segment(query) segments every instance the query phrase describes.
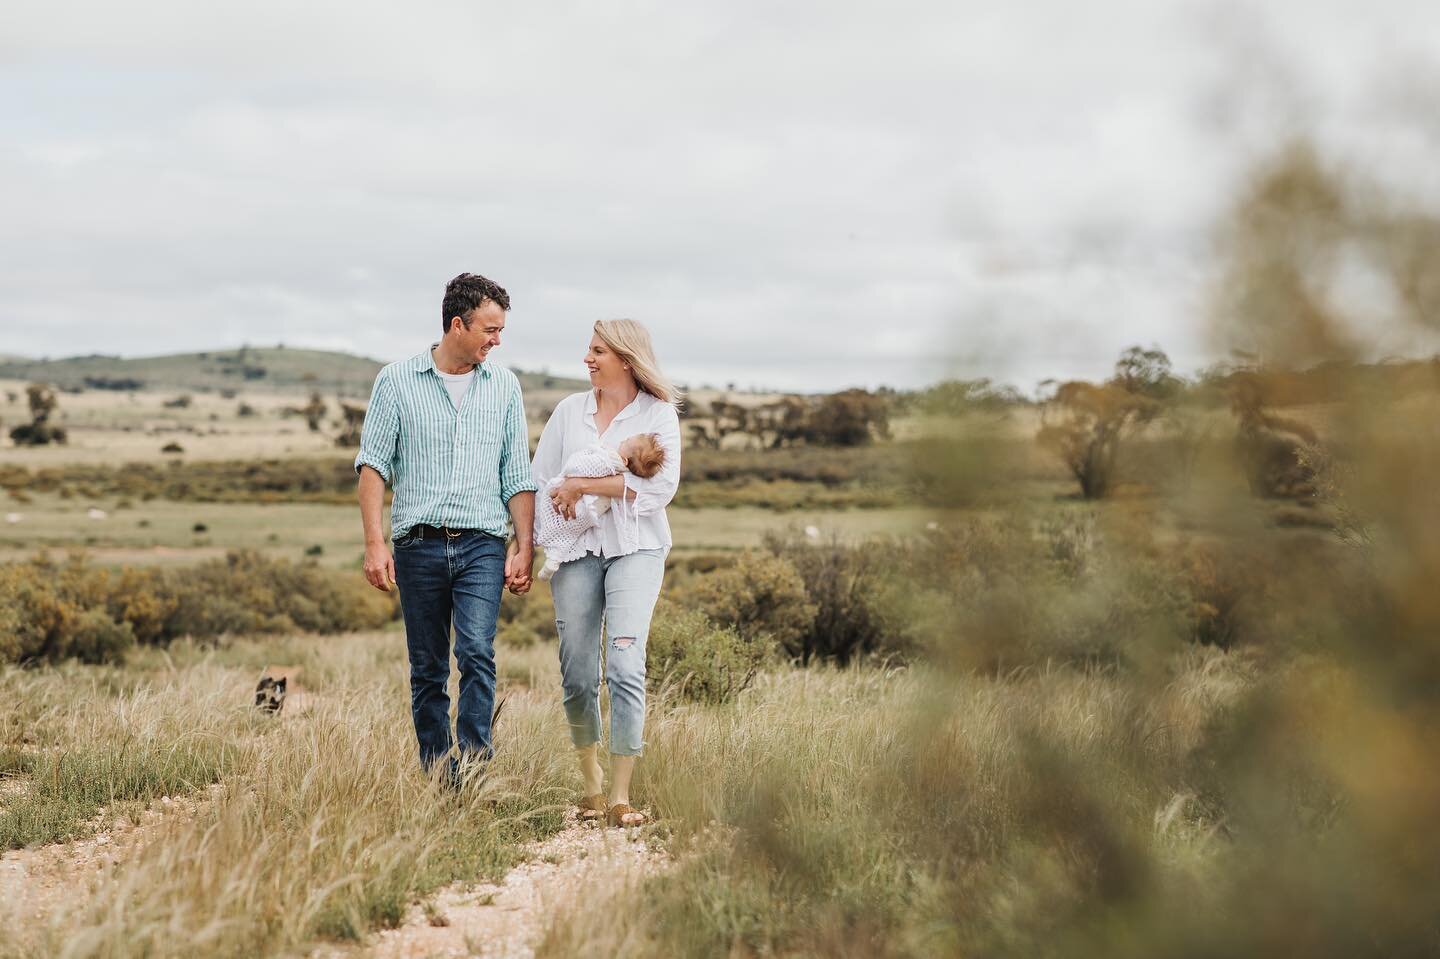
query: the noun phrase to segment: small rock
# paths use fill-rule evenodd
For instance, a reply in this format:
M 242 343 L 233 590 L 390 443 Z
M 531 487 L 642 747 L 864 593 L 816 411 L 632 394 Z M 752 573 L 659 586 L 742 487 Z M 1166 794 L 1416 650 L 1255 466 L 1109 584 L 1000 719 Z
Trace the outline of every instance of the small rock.
M 88 509 L 86 514 L 89 519 L 94 520 L 103 520 L 107 518 L 108 514 L 103 510 L 93 507 Z
M 23 515 L 16 512 L 10 512 L 6 514 L 6 522 L 10 524 L 19 524 L 23 519 Z

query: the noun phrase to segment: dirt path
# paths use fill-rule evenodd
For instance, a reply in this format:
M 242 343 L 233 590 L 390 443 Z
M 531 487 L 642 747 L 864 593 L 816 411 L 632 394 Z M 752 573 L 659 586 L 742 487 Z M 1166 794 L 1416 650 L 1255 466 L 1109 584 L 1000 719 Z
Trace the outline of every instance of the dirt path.
M 645 839 L 642 832 L 581 826 L 570 812 L 562 832 L 527 849 L 530 859 L 511 870 L 500 883 L 454 884 L 433 895 L 430 910 L 414 905 L 399 928 L 372 935 L 365 944 L 345 951 L 326 947 L 312 953 L 313 959 L 365 956 L 375 959 L 418 959 L 432 957 L 477 957 L 484 959 L 530 959 L 547 926 L 550 915 L 590 889 L 609 888 L 661 872 L 671 863 L 667 854 Z
M 165 831 L 194 816 L 201 803 L 210 801 L 224 787 L 218 784 L 208 787 L 207 793 L 188 797 L 165 797 L 151 803 L 141 814 L 138 823 L 103 812 L 86 827 L 97 831 L 83 839 L 0 853 L 0 923 L 35 925 L 47 922 L 60 907 L 76 902 L 77 891 L 88 889 L 95 881 L 108 878 L 117 866 L 133 859 L 143 847 L 160 837 Z

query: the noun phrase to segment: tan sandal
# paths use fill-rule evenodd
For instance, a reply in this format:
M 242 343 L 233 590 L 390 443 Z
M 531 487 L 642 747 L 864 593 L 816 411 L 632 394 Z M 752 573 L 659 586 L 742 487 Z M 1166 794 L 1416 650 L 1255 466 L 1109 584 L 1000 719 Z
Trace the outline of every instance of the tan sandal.
M 626 804 L 617 804 L 610 807 L 607 817 L 608 826 L 615 827 L 631 828 L 643 825 L 649 822 L 649 817 L 644 813 Z M 637 821 L 627 822 L 623 821 L 625 816 L 637 816 L 642 817 Z
M 597 823 L 606 817 L 608 809 L 608 798 L 603 794 L 598 793 L 581 799 L 578 805 L 578 820 L 583 823 Z

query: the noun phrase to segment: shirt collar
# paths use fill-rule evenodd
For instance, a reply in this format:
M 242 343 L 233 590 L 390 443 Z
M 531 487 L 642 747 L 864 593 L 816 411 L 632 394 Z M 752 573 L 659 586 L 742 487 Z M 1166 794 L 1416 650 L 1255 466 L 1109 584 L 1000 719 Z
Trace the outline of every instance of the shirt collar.
M 612 423 L 625 419 L 640 412 L 645 398 L 650 397 L 645 391 L 641 390 L 634 399 L 627 406 L 617 413 Z M 598 411 L 598 402 L 594 388 L 586 391 L 586 402 L 584 414 L 594 426 L 594 416 Z
M 412 371 L 419 373 L 432 372 L 438 375 L 439 371 L 434 361 L 433 350 L 440 344 L 432 343 L 430 347 L 415 356 L 410 362 L 409 366 Z M 475 364 L 475 369 L 479 371 L 481 375 L 488 378 L 491 374 L 488 363 Z

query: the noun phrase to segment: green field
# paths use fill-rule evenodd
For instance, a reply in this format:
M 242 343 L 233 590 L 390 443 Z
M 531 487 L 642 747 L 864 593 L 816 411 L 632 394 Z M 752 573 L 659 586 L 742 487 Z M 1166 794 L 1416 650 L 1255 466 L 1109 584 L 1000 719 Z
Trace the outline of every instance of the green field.
M 10 504 L 0 524 L 0 562 L 24 559 L 39 551 L 85 550 L 94 561 L 114 565 L 182 564 L 220 555 L 230 549 L 249 549 L 290 560 L 312 555 L 323 565 L 358 570 L 364 547 L 357 505 L 320 504 L 181 503 L 157 500 L 117 508 L 113 500 L 82 501 L 42 495 L 29 504 Z M 754 507 L 670 510 L 675 555 L 732 551 L 759 545 L 766 532 L 812 527 L 827 536 L 833 533 L 847 539 L 911 534 L 944 517 L 939 511 L 921 509 L 796 511 L 779 514 Z M 90 518 L 92 507 L 106 512 L 103 519 Z

